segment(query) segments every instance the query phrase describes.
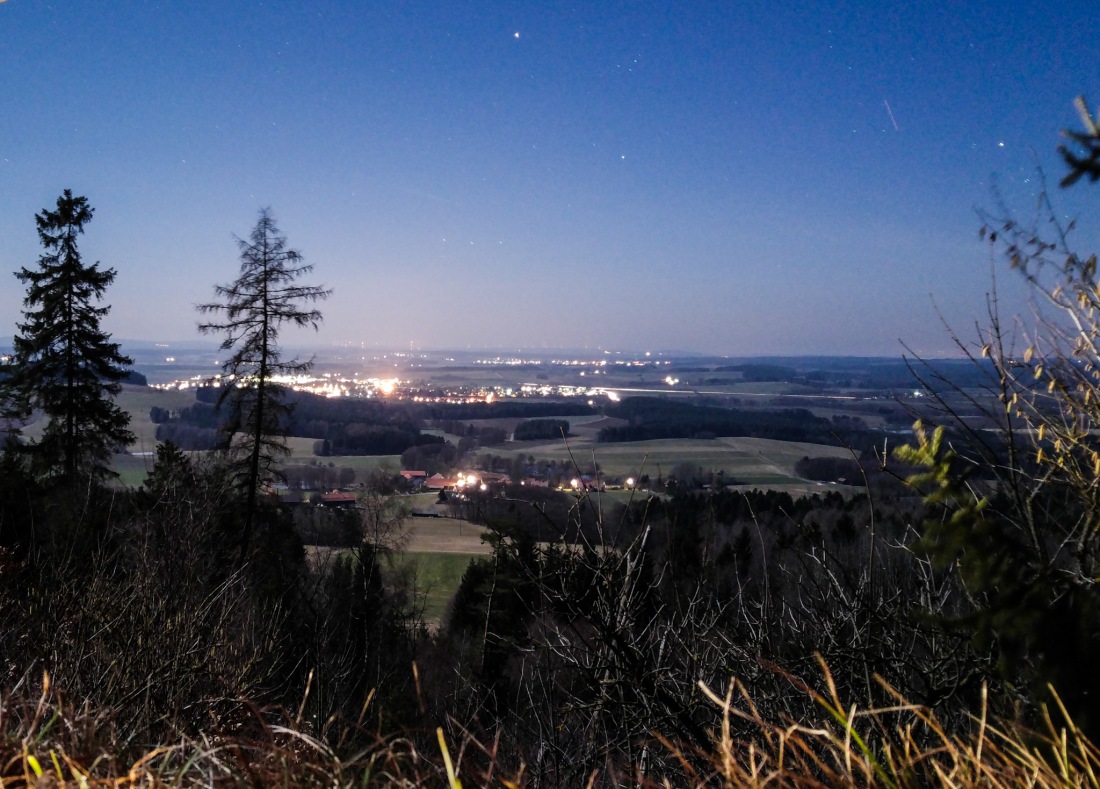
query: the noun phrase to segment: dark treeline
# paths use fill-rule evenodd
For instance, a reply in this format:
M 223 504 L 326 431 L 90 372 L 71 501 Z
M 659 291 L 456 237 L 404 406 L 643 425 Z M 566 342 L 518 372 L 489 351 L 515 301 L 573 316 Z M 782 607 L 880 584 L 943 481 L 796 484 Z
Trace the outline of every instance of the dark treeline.
M 315 453 L 322 456 L 337 455 L 389 455 L 400 454 L 410 447 L 426 444 L 442 443 L 443 439 L 422 433 L 415 415 L 409 408 L 380 401 L 346 398 L 327 398 L 300 392 L 286 395 L 285 401 L 288 408 L 279 423 L 279 430 L 285 434 L 317 439 Z M 156 435 L 158 440 L 170 440 L 187 450 L 212 449 L 224 441 L 225 417 L 213 404 L 218 389 L 200 388 L 197 392 L 197 402 L 175 413 L 159 408 L 152 409 L 150 416 L 158 425 Z
M 444 442 L 442 438 L 422 433 L 421 428 L 428 420 L 448 431 L 473 439 L 460 448 L 459 455 L 479 444 L 501 443 L 509 438 L 508 433 L 499 427 L 473 428 L 465 420 L 520 417 L 534 421 L 546 417 L 593 414 L 595 410 L 586 404 L 526 400 L 468 404 L 422 404 L 348 398 L 327 398 L 300 392 L 286 395 L 287 412 L 280 420 L 279 430 L 285 434 L 317 439 L 317 455 L 397 455 L 410 448 Z M 187 450 L 203 450 L 215 448 L 224 437 L 225 417 L 215 407 L 218 389 L 206 387 L 197 390 L 195 404 L 174 412 L 156 406 L 149 415 L 157 425 L 157 440 L 170 440 Z M 556 427 L 552 437 L 561 438 Z
M 179 421 L 169 421 L 158 424 L 155 433 L 156 441 L 161 442 L 169 441 L 188 451 L 206 451 L 216 449 L 224 443 L 224 435 L 222 431 L 215 428 L 203 428 Z
M 581 401 L 546 401 L 522 399 L 500 400 L 489 403 L 449 404 L 443 403 L 421 404 L 412 404 L 408 406 L 413 414 L 418 418 L 428 420 L 470 420 L 496 418 L 510 418 L 533 419 L 552 417 L 590 415 L 598 412 L 595 408 Z
M 751 410 L 688 403 L 658 398 L 632 397 L 607 408 L 607 415 L 629 421 L 627 425 L 606 427 L 600 430 L 599 442 L 616 442 L 679 438 L 709 439 L 719 436 L 732 437 L 742 436 L 836 445 L 838 438 L 853 446 L 863 448 L 876 440 L 877 435 L 868 430 L 861 420 L 848 419 L 832 420 L 816 416 L 807 409 Z
M 746 363 L 737 365 L 725 365 L 714 368 L 713 372 L 731 372 L 740 373 L 743 380 L 750 382 L 792 382 L 798 377 L 798 373 L 792 368 L 779 365 Z
M 330 428 L 326 433 L 334 437 L 321 440 L 314 444 L 314 453 L 320 456 L 345 455 L 389 455 L 400 454 L 410 447 L 431 444 L 444 444 L 444 438 L 421 433 L 418 428 L 391 424 L 373 425 L 358 423 L 352 423 L 340 428 Z
M 862 482 L 865 467 L 855 459 L 842 457 L 804 457 L 795 464 L 795 473 L 802 478 L 817 481 L 856 484 Z
M 466 446 L 472 446 L 476 443 L 484 445 L 502 443 L 508 440 L 509 432 L 502 427 L 488 426 L 476 426 L 465 421 L 453 419 L 433 420 L 433 425 L 447 433 L 459 436 Z
M 567 420 L 545 419 L 536 419 L 522 422 L 516 426 L 513 436 L 516 441 L 537 440 L 551 440 L 570 436 L 570 425 Z
M 449 473 L 460 458 L 463 448 L 448 442 L 441 442 L 418 445 L 405 450 L 401 455 L 401 464 L 403 469 L 421 470 L 430 475 L 438 473 Z

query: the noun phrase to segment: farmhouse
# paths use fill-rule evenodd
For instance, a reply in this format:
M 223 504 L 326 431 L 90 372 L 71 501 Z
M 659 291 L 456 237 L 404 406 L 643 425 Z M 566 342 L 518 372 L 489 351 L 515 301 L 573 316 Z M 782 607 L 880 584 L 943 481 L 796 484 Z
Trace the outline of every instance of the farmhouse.
M 432 476 L 427 478 L 423 484 L 424 488 L 431 491 L 445 490 L 453 490 L 457 485 L 457 480 L 452 478 L 444 478 L 441 474 L 437 473 Z
M 357 499 L 355 494 L 346 492 L 333 491 L 328 493 L 321 494 L 321 505 L 329 507 L 345 509 L 354 509 Z
M 489 484 L 511 484 L 511 478 L 507 474 L 484 471 L 486 472 L 476 472 L 482 482 Z

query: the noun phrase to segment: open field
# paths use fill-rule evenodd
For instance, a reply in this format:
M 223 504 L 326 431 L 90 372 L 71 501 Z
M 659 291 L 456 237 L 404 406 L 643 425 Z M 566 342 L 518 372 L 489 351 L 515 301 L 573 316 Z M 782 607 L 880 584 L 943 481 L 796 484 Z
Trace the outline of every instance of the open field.
M 825 406 L 812 405 L 807 408 L 816 416 L 825 418 L 844 417 L 860 418 L 870 427 L 874 429 L 881 429 L 886 427 L 887 421 L 884 415 L 880 413 L 873 413 L 868 409 L 861 410 L 856 409 L 833 408 Z
M 136 488 L 143 484 L 148 473 L 152 468 L 155 462 L 155 455 L 142 456 L 125 454 L 119 454 L 112 457 L 111 466 L 112 470 L 119 475 L 118 483 L 126 487 Z
M 149 451 L 155 452 L 157 442 L 155 437 L 156 425 L 149 417 L 150 409 L 155 406 L 167 409 L 183 409 L 195 403 L 195 391 L 167 391 L 138 386 L 126 385 L 116 400 L 119 406 L 131 414 L 130 428 L 137 438 L 135 444 L 131 446 L 130 451 L 135 452 Z
M 432 435 L 441 437 L 446 441 L 451 443 L 457 446 L 461 438 L 460 436 L 450 433 L 448 433 L 438 428 L 424 428 L 421 432 L 428 435 Z
M 312 438 L 291 436 L 287 438 L 287 445 L 291 452 L 286 463 L 300 463 L 312 460 L 325 465 L 332 464 L 337 467 L 372 470 L 387 466 L 395 473 L 400 470 L 400 455 L 361 455 L 339 456 L 318 456 L 313 454 L 313 447 L 316 440 Z
M 119 475 L 118 484 L 128 487 L 138 487 L 143 483 L 149 471 L 153 467 L 158 443 L 155 436 L 157 425 L 150 419 L 149 412 L 154 406 L 171 410 L 183 409 L 195 403 L 195 390 L 162 390 L 132 385 L 124 385 L 116 400 L 117 404 L 131 415 L 129 429 L 135 434 L 135 442 L 127 448 L 130 454 L 117 454 L 113 456 L 110 465 L 112 470 Z M 45 419 L 39 419 L 24 433 L 30 438 L 38 438 L 45 426 Z
M 419 592 L 424 595 L 425 619 L 429 624 L 438 624 L 446 609 L 447 604 L 457 589 L 470 562 L 474 559 L 491 553 L 489 546 L 481 540 L 482 529 L 468 522 L 447 518 L 412 518 L 406 521 L 406 547 L 394 556 L 395 565 L 413 568 L 416 575 L 416 585 Z M 318 546 L 307 546 L 307 557 L 313 565 L 333 560 L 336 555 L 348 550 Z
M 395 557 L 395 562 L 400 565 L 412 568 L 415 573 L 417 589 L 423 596 L 424 604 L 424 619 L 430 625 L 439 625 L 448 604 L 460 585 L 463 576 L 471 561 L 478 557 L 469 554 L 430 552 L 406 552 Z
M 406 495 L 401 500 L 406 507 L 411 510 L 435 510 L 438 503 L 438 493 L 432 492 L 425 492 Z M 444 505 L 440 505 L 438 511 L 442 514 L 444 510 Z
M 316 439 L 305 437 L 290 436 L 286 438 L 287 446 L 290 451 L 290 457 L 297 459 L 305 457 L 316 457 L 313 453 L 313 447 Z
M 626 420 L 595 414 L 574 416 L 547 417 L 543 419 L 560 420 L 567 421 L 570 426 L 571 439 L 593 441 L 597 439 L 600 430 L 605 427 L 626 425 Z M 498 427 L 511 434 L 519 423 L 531 420 L 516 418 L 489 419 L 469 420 L 475 427 Z M 522 446 L 524 442 L 517 442 L 516 446 Z
M 150 409 L 154 406 L 170 409 L 181 409 L 195 403 L 194 391 L 164 391 L 136 385 L 125 385 L 116 399 L 118 405 L 130 414 L 131 420 L 129 428 L 135 435 L 136 440 L 129 450 L 133 452 L 149 451 L 155 453 L 156 443 L 155 435 L 156 426 L 149 417 Z M 47 420 L 39 416 L 24 427 L 23 433 L 28 439 L 36 440 L 41 437 Z
M 584 414 L 572 416 L 558 416 L 526 418 L 509 417 L 461 420 L 477 428 L 496 427 L 512 433 L 518 424 L 536 419 L 545 420 L 561 420 L 569 423 L 571 433 L 582 433 L 597 432 L 600 428 L 610 425 L 626 424 L 623 420 L 606 417 L 599 414 Z M 432 431 L 442 435 L 447 435 L 437 431 Z
M 491 548 L 480 539 L 484 529 L 466 521 L 449 518 L 430 518 L 410 517 L 406 522 L 406 535 L 408 540 L 405 547 L 406 552 L 415 553 L 451 553 L 477 555 L 486 555 L 491 553 Z
M 590 473 L 594 459 L 605 475 L 616 477 L 667 474 L 677 464 L 685 461 L 694 463 L 705 469 L 724 470 L 726 474 L 747 484 L 759 486 L 774 485 L 805 484 L 794 472 L 794 464 L 803 457 L 850 457 L 848 451 L 842 447 L 754 438 L 721 438 L 713 440 L 693 439 L 662 439 L 646 441 L 615 443 L 598 443 L 581 439 L 550 442 L 511 442 L 487 448 L 493 453 L 530 455 L 536 458 L 564 462 L 575 461 L 581 473 Z

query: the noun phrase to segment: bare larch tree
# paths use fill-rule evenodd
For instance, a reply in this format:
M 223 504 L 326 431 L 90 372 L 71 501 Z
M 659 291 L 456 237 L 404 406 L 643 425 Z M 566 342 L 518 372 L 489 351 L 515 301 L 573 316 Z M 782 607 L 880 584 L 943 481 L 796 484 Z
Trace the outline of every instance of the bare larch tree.
M 320 310 L 307 306 L 327 298 L 332 291 L 319 286 L 296 284 L 300 277 L 312 271 L 297 250 L 289 248 L 269 209 L 262 209 L 248 240 L 236 238 L 240 251 L 240 274 L 232 284 L 215 286 L 217 301 L 198 305 L 199 313 L 221 317 L 198 325 L 200 333 L 224 335 L 219 349 L 232 352 L 223 364 L 223 379 L 217 405 L 228 412 L 224 425 L 225 446 L 233 458 L 233 482 L 245 495 L 246 509 L 240 548 L 240 561 L 245 559 L 255 525 L 259 488 L 280 478 L 279 460 L 288 453 L 285 441 L 285 419 L 291 408 L 285 400 L 286 387 L 279 379 L 310 370 L 313 360 L 283 359 L 278 342 L 280 329 L 286 324 L 317 328 L 322 319 Z

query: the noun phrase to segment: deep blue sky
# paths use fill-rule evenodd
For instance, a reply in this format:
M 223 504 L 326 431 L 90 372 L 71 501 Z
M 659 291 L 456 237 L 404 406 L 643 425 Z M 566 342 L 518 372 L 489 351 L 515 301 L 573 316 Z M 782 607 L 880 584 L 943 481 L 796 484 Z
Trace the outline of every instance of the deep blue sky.
M 0 14 L 0 336 L 13 333 L 23 289 L 10 273 L 38 258 L 33 216 L 67 188 L 87 196 L 97 212 L 81 244 L 86 256 L 118 269 L 106 327 L 121 339 L 194 339 L 195 305 L 238 273 L 234 234 L 246 237 L 261 206 L 270 206 L 291 243 L 316 267 L 311 281 L 335 288 L 317 344 L 443 347 L 581 346 L 636 349 L 683 349 L 736 354 L 899 354 L 899 338 L 927 355 L 951 350 L 932 304 L 967 335 L 981 316 L 990 282 L 989 254 L 978 238 L 977 207 L 995 208 L 994 181 L 1012 208 L 1026 214 L 1035 202 L 1037 164 L 1054 184 L 1063 172 L 1054 150 L 1062 128 L 1078 126 L 1071 99 L 1080 92 L 1095 93 L 1100 19 L 1095 2 L 885 3 L 875 0 L 828 3 L 724 2 L 642 3 L 275 1 L 6 0 Z M 1000 283 L 1012 311 L 1027 309 L 1018 283 L 1002 269 Z M 1087 186 L 1057 197 L 1068 213 L 1089 208 Z M 308 334 L 286 334 L 288 345 L 314 341 Z

